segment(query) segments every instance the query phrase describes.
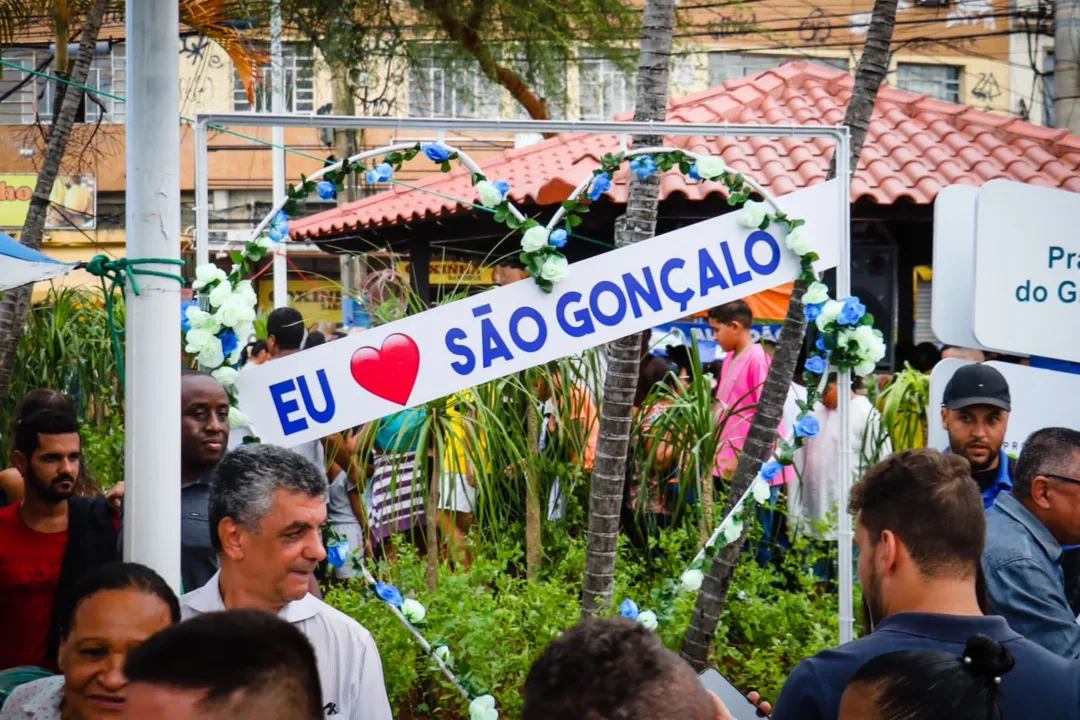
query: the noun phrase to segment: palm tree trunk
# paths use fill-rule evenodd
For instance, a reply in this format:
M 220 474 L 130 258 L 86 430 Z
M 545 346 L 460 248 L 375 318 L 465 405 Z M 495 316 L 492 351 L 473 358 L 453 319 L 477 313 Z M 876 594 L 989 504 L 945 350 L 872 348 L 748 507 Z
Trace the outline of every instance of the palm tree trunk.
M 808 284 L 800 281 L 795 284 L 776 353 L 725 503 L 725 517 L 756 476 L 762 464 L 770 458 L 787 392 L 795 372 L 797 360 L 806 329 L 802 300 Z M 845 123 L 851 130 L 851 166 L 853 173 L 857 166 L 872 114 L 878 91 L 887 71 L 898 0 L 876 0 L 864 52 L 857 67 L 852 98 L 845 116 Z M 720 550 L 703 582 L 682 649 L 682 655 L 698 672 L 705 667 L 736 564 L 746 537 L 745 531 L 743 537 Z M 835 155 L 828 176 L 835 177 Z
M 710 473 L 701 477 L 699 481 L 702 501 L 702 513 L 700 525 L 700 529 L 701 543 L 704 545 L 710 537 L 714 526 L 714 500 L 713 496 L 714 492 L 713 479 Z
M 536 460 L 539 456 L 539 419 L 537 409 L 531 397 L 526 397 L 527 409 L 527 435 L 528 449 L 531 456 L 530 460 L 524 464 L 526 483 L 526 547 L 527 579 L 535 579 L 541 560 L 542 535 L 540 485 Z
M 609 363 L 599 424 L 599 436 L 591 487 L 582 613 L 585 617 L 611 607 L 612 601 L 620 509 L 622 499 L 634 397 L 638 378 L 640 335 L 633 335 L 614 342 L 609 348 Z M 663 121 L 666 115 L 669 72 L 675 21 L 675 0 L 646 0 L 641 49 L 638 71 L 635 121 Z M 655 234 L 660 185 L 659 174 L 643 180 L 632 174 L 626 213 L 616 224 L 615 243 L 619 247 L 650 238 Z M 662 137 L 636 137 L 635 144 L 646 146 L 662 144 Z
M 75 85 L 61 85 L 57 94 L 62 97 L 59 113 L 50 125 L 47 147 L 20 239 L 23 244 L 35 250 L 41 247 L 50 196 L 63 159 L 79 105 L 83 99 L 84 91 Z M 17 350 L 24 332 L 32 294 L 33 285 L 29 284 L 6 291 L 0 301 L 0 385 L 0 406 L 6 401 Z M 80 86 L 85 85 L 102 21 L 106 0 L 96 0 L 88 7 L 77 58 L 68 80 Z M 57 38 L 57 47 L 66 46 L 67 36 Z M 67 68 L 57 67 L 59 74 L 67 73 Z

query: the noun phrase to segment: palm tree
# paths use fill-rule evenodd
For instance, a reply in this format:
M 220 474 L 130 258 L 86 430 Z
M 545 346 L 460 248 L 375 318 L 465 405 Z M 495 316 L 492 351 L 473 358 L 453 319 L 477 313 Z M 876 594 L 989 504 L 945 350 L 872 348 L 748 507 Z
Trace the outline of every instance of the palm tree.
M 637 385 L 640 347 L 640 335 L 633 335 L 619 340 L 610 346 L 600 421 L 597 451 L 591 486 L 582 612 L 586 617 L 610 606 L 612 601 L 620 509 L 622 500 L 634 397 Z M 675 22 L 675 0 L 646 0 L 638 71 L 635 122 L 664 121 L 666 114 L 669 73 Z M 658 174 L 644 180 L 632 174 L 626 213 L 616 224 L 615 239 L 617 248 L 650 238 L 655 234 L 660 185 Z M 645 146 L 661 145 L 663 138 L 654 136 L 643 136 L 635 140 Z
M 0 48 L 12 42 L 19 33 L 45 19 L 51 21 L 56 41 L 55 73 L 68 81 L 57 84 L 55 106 L 59 111 L 48 126 L 46 149 L 20 239 L 22 243 L 33 249 L 41 247 L 51 192 L 67 149 L 77 111 L 84 97 L 85 85 L 105 11 L 123 10 L 123 3 L 115 0 L 0 0 Z M 181 0 L 180 5 L 180 22 L 213 40 L 224 49 L 235 65 L 249 96 L 253 101 L 260 54 L 252 52 L 237 30 L 230 25 L 230 18 L 239 17 L 240 7 L 235 0 Z M 24 332 L 32 294 L 32 284 L 6 291 L 0 302 L 0 405 L 6 400 L 20 340 Z M 69 30 L 82 20 L 80 47 L 73 63 L 67 60 Z
M 50 197 L 84 93 L 82 89 L 86 81 L 108 0 L 94 0 L 86 6 L 79 48 L 75 61 L 70 67 L 58 67 L 58 72 L 67 77 L 71 84 L 61 84 L 56 90 L 56 105 L 61 109 L 49 126 L 47 146 L 21 236 L 22 243 L 33 249 L 40 249 Z M 0 338 L 4 338 L 4 345 L 0 349 L 0 405 L 6 398 L 17 349 L 24 331 L 32 293 L 33 285 L 26 285 L 6 291 L 0 301 Z M 19 18 L 39 17 L 35 12 L 43 10 L 38 3 L 19 0 L 1 0 L 0 17 L 6 18 L 0 26 L 0 46 L 10 42 L 20 27 Z M 67 31 L 73 11 L 66 0 L 57 0 L 53 9 L 58 56 L 65 57 L 68 39 Z
M 795 283 L 782 331 L 781 340 L 765 383 L 750 430 L 720 517 L 727 515 L 755 478 L 762 464 L 770 459 L 787 393 L 794 374 L 806 327 L 802 299 L 808 285 L 801 281 Z M 897 0 L 876 0 L 864 52 L 857 67 L 852 97 L 845 115 L 845 123 L 851 130 L 851 169 L 857 168 L 879 88 L 886 75 L 897 10 Z M 702 584 L 682 650 L 682 655 L 698 671 L 705 667 L 720 615 L 723 609 L 733 573 L 746 536 L 744 531 L 743 537 L 720 550 Z M 828 177 L 834 177 L 836 164 L 834 156 Z

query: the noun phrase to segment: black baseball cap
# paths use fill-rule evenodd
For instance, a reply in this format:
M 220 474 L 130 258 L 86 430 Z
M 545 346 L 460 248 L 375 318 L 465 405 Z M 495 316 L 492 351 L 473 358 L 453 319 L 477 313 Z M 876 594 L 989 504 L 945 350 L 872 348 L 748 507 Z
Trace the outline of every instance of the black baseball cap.
M 960 367 L 947 383 L 943 397 L 943 405 L 951 411 L 977 405 L 987 405 L 1000 408 L 1006 411 L 1011 411 L 1011 398 L 1009 386 L 1003 375 L 996 369 L 987 365 L 976 363 Z

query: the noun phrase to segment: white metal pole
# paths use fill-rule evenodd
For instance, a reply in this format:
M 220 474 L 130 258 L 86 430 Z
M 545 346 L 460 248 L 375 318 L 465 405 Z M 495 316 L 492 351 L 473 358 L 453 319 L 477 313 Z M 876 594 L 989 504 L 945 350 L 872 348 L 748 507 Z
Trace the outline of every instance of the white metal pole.
M 838 374 L 838 405 L 840 416 L 840 449 L 838 461 L 838 512 L 839 616 L 840 642 L 844 644 L 852 640 L 854 629 L 853 596 L 852 519 L 847 510 L 850 486 L 852 481 L 851 462 L 851 379 L 850 370 Z M 850 160 L 850 137 L 846 132 L 838 138 L 836 145 L 837 161 L 837 177 L 840 187 L 838 212 L 842 213 L 840 245 L 837 272 L 837 298 L 849 297 L 851 289 L 850 187 L 851 183 Z
M 271 106 L 272 113 L 278 115 L 285 112 L 285 98 L 282 40 L 282 24 L 280 0 L 273 0 L 271 22 L 271 81 L 272 85 Z M 274 125 L 272 129 L 273 197 L 275 202 L 284 196 L 286 191 L 285 168 L 285 139 L 284 126 Z M 275 246 L 275 253 L 273 261 L 273 294 L 275 308 L 286 307 L 288 303 L 287 256 L 287 242 L 283 241 Z
M 175 590 L 180 590 L 180 314 L 180 284 L 170 279 L 138 274 L 139 296 L 127 286 L 126 409 L 124 557 L 153 567 Z M 126 170 L 127 176 L 126 222 L 128 258 L 180 258 L 180 187 L 179 66 L 177 52 L 179 24 L 177 3 L 159 2 L 129 2 L 126 16 L 128 97 Z M 180 270 L 174 265 L 138 266 L 174 274 Z
M 196 230 L 196 267 L 203 266 L 209 262 L 208 214 L 209 210 L 207 129 L 205 121 L 198 121 L 194 124 L 195 170 L 196 195 L 195 200 Z

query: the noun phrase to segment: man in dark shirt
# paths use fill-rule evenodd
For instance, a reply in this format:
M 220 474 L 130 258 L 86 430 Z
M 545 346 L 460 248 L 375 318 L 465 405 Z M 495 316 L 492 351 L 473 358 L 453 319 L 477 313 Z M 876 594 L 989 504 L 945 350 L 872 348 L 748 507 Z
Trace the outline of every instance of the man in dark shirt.
M 206 584 L 219 568 L 218 556 L 211 543 L 208 508 L 210 487 L 214 470 L 227 450 L 230 427 L 228 418 L 230 405 L 229 396 L 221 383 L 208 373 L 185 369 L 182 373 L 181 396 L 181 579 L 183 592 L 194 590 Z
M 1000 491 L 1011 489 L 1013 462 L 1002 450 L 1011 408 L 1011 398 L 1008 383 L 998 370 L 986 365 L 976 363 L 959 368 L 946 386 L 943 396 L 942 427 L 948 432 L 951 452 L 967 459 L 971 466 L 971 473 L 982 494 L 985 508 L 989 509 Z
M 859 577 L 869 609 L 872 634 L 803 661 L 789 677 L 778 700 L 773 720 L 836 720 L 842 695 L 852 675 L 871 658 L 898 650 L 938 650 L 960 655 L 971 636 L 982 633 L 1008 648 L 1016 659 L 1015 669 L 1001 679 L 1004 718 L 1080 719 L 1080 665 L 1057 656 L 1011 630 L 1003 618 L 983 616 L 977 600 L 976 578 L 986 537 L 986 518 L 978 488 L 970 477 L 968 464 L 958 456 L 925 449 L 899 453 L 878 464 L 852 489 L 850 511 L 857 513 L 856 540 L 859 550 Z

